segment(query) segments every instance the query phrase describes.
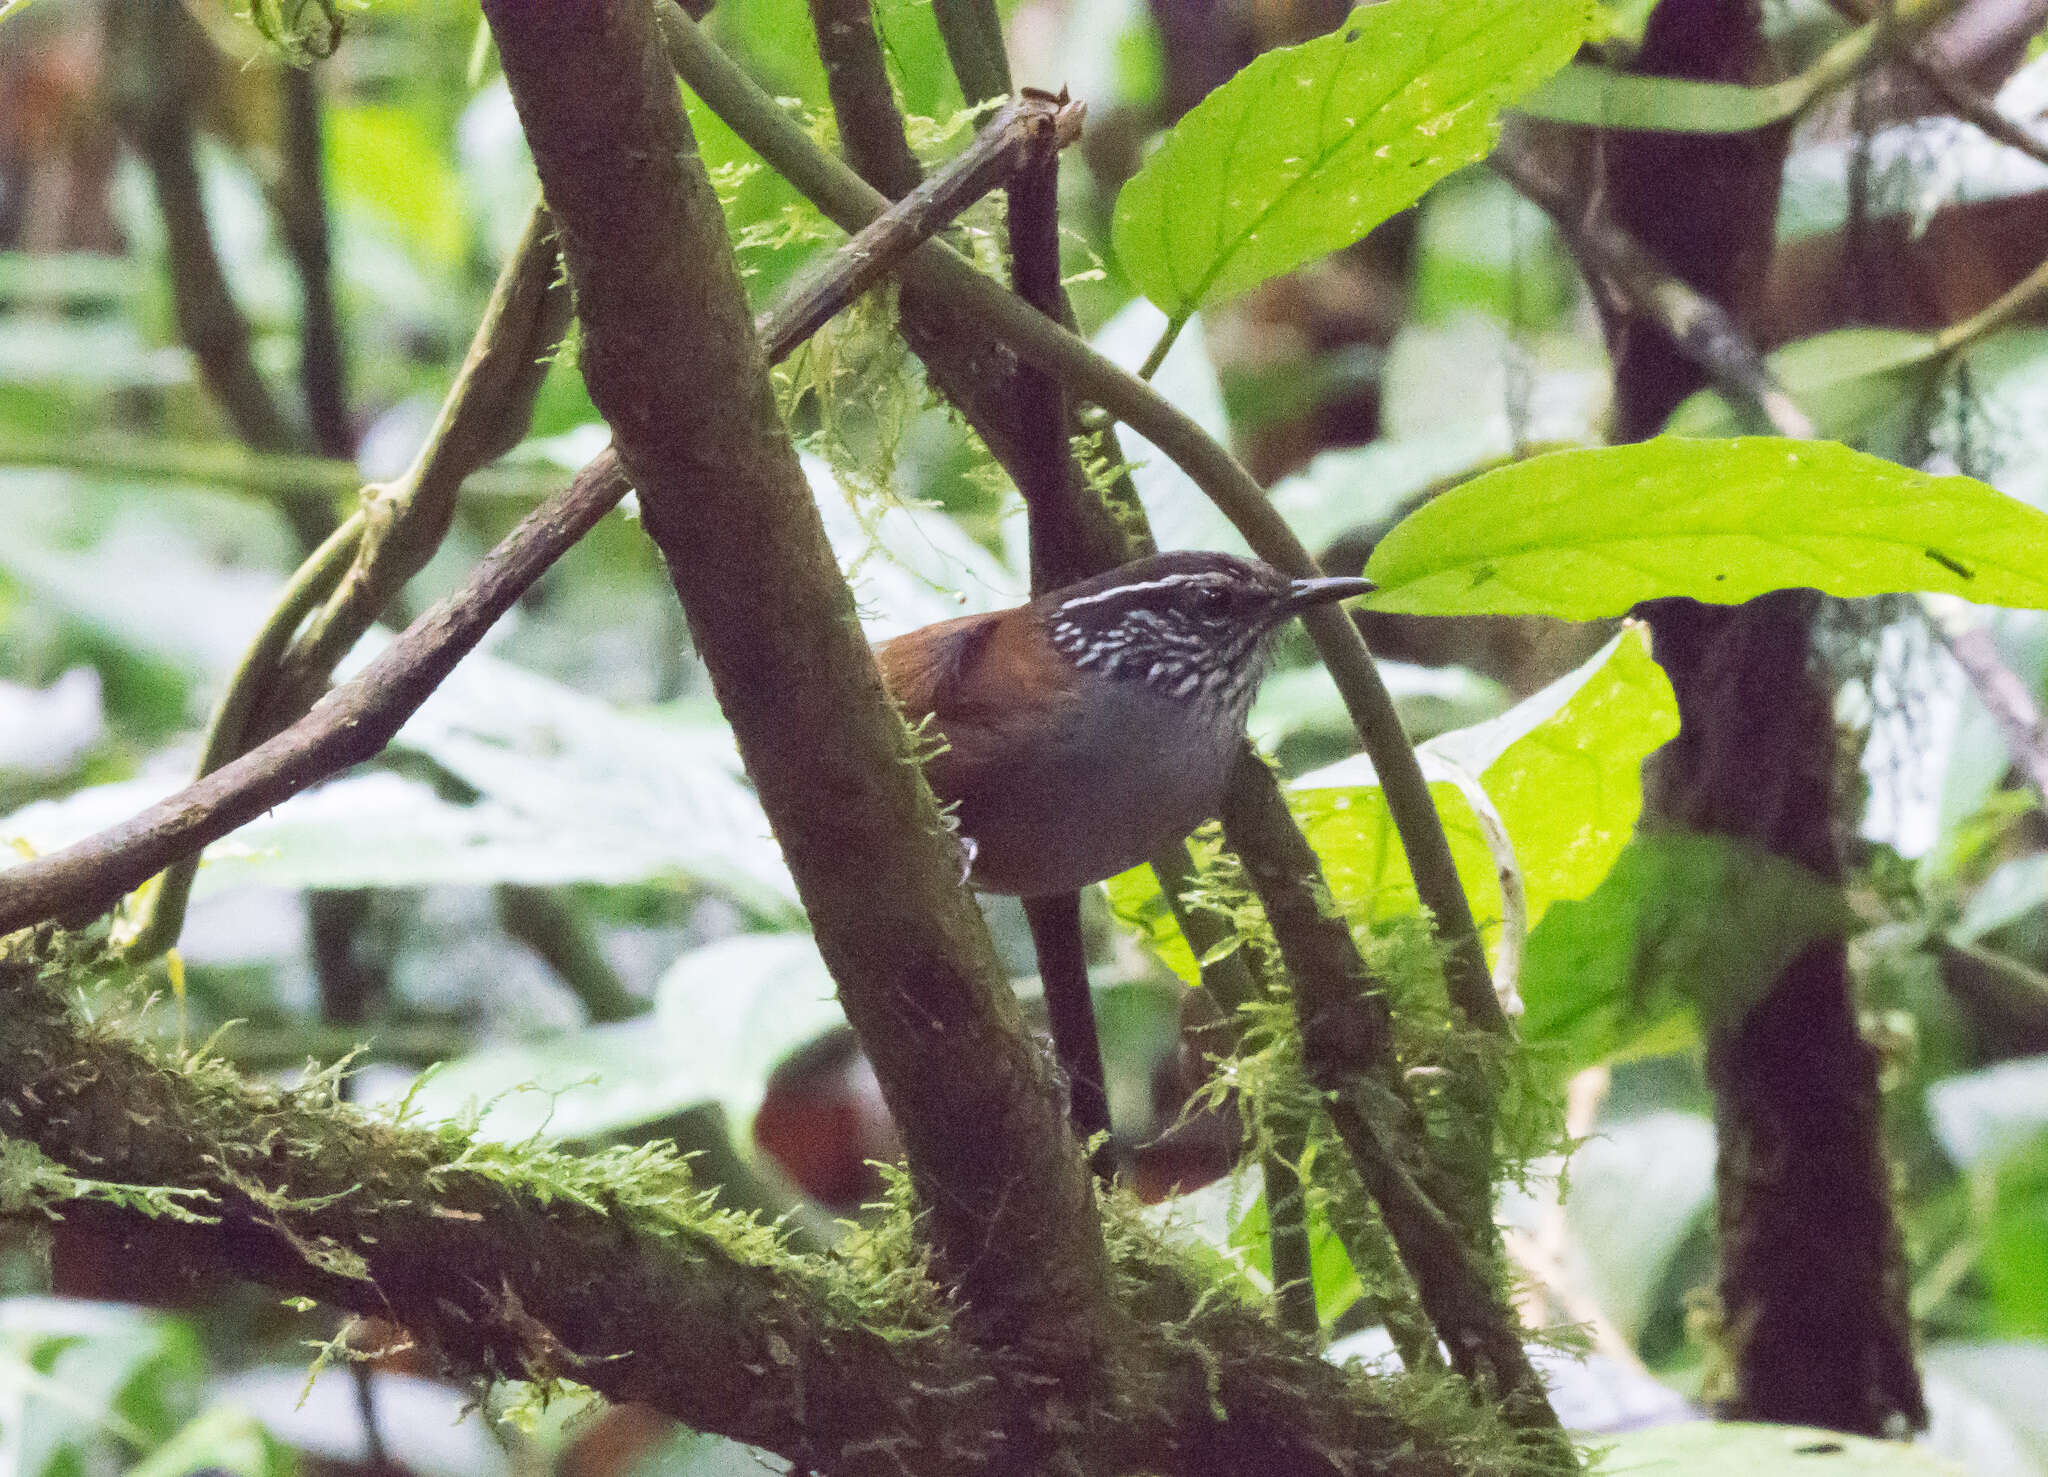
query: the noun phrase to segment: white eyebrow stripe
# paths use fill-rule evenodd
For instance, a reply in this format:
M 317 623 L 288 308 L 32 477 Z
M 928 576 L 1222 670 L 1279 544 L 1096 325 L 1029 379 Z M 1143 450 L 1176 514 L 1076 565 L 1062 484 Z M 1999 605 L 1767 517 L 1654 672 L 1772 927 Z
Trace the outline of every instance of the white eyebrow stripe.
M 1058 608 L 1061 612 L 1141 591 L 1165 589 L 1192 583 L 1216 583 L 1226 578 L 1212 571 L 1171 574 L 1156 580 L 1119 585 L 1087 596 L 1075 597 L 1063 602 Z

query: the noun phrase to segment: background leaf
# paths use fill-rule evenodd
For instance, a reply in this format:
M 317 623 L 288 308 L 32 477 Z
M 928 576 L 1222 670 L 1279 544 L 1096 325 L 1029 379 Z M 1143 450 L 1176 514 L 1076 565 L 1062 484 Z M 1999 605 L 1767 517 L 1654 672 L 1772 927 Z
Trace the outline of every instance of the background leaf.
M 1684 596 L 1712 603 L 1740 603 L 1777 588 L 1811 587 L 1845 598 L 1896 592 L 1939 591 L 1986 604 L 2048 608 L 2048 517 L 1970 478 L 1930 475 L 1832 443 L 1766 438 L 1697 441 L 1662 437 L 1631 445 L 1554 452 L 1488 472 L 1429 503 L 1398 525 L 1376 549 L 1366 571 L 1382 588 L 1366 599 L 1373 608 L 1415 614 L 1547 614 L 1573 620 L 1619 615 L 1645 599 Z
M 1118 197 L 1111 240 L 1124 269 L 1147 296 L 1176 317 L 1347 245 L 1417 198 L 1437 179 L 1484 156 L 1493 143 L 1496 110 L 1566 62 L 1589 27 L 1592 8 L 1580 0 L 1389 0 L 1357 10 L 1332 34 L 1260 56 L 1188 113 Z
M 1524 1040 L 1558 1048 L 1564 1074 L 1622 1056 L 1675 1048 L 1690 1039 L 1694 1025 L 1687 1004 L 1709 1019 L 1735 1019 L 1796 955 L 1819 939 L 1849 932 L 1855 920 L 1839 890 L 1792 861 L 1726 837 L 1665 833 L 1636 838 L 1590 898 L 1559 903 L 1532 932 L 1523 962 Z

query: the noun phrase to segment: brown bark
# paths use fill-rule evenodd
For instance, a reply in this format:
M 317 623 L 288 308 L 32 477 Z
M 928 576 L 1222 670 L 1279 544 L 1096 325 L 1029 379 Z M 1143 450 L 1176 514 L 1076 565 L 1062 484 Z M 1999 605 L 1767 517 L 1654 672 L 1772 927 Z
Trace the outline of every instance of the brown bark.
M 897 713 L 890 707 L 773 396 L 718 207 L 654 35 L 652 10 L 631 0 L 557 8 L 497 0 L 486 11 L 560 237 L 584 330 L 580 365 L 640 496 L 643 523 L 662 552 L 721 705 L 814 925 L 816 937 L 902 1133 L 941 1275 L 962 1291 L 968 1326 L 1085 1383 L 1101 1356 L 1109 1313 L 1106 1258 L 1087 1173 L 1069 1137 L 1057 1093 L 1020 1017 Z

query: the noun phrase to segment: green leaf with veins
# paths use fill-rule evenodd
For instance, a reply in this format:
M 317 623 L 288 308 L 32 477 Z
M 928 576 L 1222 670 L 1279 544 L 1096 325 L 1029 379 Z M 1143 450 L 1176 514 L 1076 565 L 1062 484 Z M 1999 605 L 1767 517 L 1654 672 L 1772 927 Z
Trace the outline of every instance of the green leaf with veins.
M 1489 472 L 1430 502 L 1395 527 L 1375 550 L 1366 572 L 1380 587 L 1367 601 L 1375 609 L 1415 614 L 1544 614 L 1577 621 L 1619 615 L 1645 600 L 1677 596 L 1733 605 L 1781 588 L 1809 587 L 1844 598 L 1917 591 L 1940 592 L 1991 605 L 2048 609 L 2048 516 L 1968 477 L 1929 475 L 1829 442 L 1760 437 L 1697 441 L 1664 437 L 1636 444 L 1550 453 Z
M 1260 56 L 1189 112 L 1117 198 L 1112 246 L 1136 285 L 1175 318 L 1348 245 L 1418 198 L 1437 180 L 1490 152 L 1500 105 L 1526 93 L 1568 61 L 1591 25 L 1594 8 L 1583 0 L 1389 0 L 1354 11 L 1342 27 L 1326 36 Z

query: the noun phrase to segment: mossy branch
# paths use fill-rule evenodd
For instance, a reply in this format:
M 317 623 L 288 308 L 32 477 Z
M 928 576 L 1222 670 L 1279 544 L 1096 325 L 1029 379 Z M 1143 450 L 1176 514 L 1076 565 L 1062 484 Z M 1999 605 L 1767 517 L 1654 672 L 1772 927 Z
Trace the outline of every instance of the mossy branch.
M 240 1279 L 400 1323 L 455 1377 L 572 1381 L 841 1477 L 1021 1477 L 1048 1437 L 1027 1415 L 1038 1375 L 1007 1353 L 974 1344 L 953 1325 L 955 1310 L 924 1272 L 900 1214 L 835 1257 L 796 1254 L 776 1230 L 714 1207 L 673 1152 L 656 1146 L 583 1157 L 480 1142 L 461 1129 L 413 1127 L 339 1101 L 332 1073 L 294 1091 L 246 1082 L 220 1060 L 169 1060 L 66 1007 L 66 969 L 38 958 L 41 938 L 0 958 L 0 1185 L 15 1191 L 9 1210 L 50 1213 L 121 1237 L 145 1237 L 194 1277 Z M 1076 1477 L 1147 1470 L 1178 1477 L 1256 1470 L 1330 1477 L 1505 1477 L 1519 1470 L 1483 1418 L 1468 1419 L 1425 1386 L 1404 1391 L 1339 1370 L 1228 1297 L 1218 1297 L 1143 1230 L 1117 1222 L 1118 1290 L 1132 1307 L 1112 1392 L 1064 1409 L 1056 1441 Z

